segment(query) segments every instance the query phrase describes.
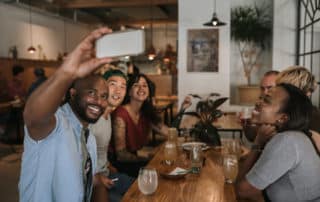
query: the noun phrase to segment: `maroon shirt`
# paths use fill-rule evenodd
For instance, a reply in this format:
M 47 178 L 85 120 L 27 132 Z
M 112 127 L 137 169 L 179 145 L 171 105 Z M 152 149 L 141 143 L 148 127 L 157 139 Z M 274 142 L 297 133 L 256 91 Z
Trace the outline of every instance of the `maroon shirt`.
M 149 120 L 141 115 L 139 119 L 137 124 L 133 121 L 128 112 L 123 106 L 119 106 L 113 113 L 112 115 L 113 119 L 117 117 L 118 117 L 122 118 L 126 125 L 126 149 L 130 152 L 135 152 L 140 149 L 148 143 L 148 138 L 149 132 L 151 128 L 151 124 Z
M 15 96 L 18 96 L 20 98 L 24 98 L 26 95 L 26 91 L 23 85 L 23 82 L 15 78 L 13 78 L 11 82 L 8 84 L 9 94 L 10 99 L 15 99 Z

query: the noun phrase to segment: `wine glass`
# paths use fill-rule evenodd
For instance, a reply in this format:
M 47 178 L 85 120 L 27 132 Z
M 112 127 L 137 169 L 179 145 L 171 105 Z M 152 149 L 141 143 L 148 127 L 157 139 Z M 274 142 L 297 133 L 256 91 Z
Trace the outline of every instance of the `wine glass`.
M 138 181 L 138 185 L 139 189 L 143 194 L 148 195 L 152 194 L 156 191 L 158 184 L 158 177 L 156 169 L 150 168 L 140 168 L 139 172 Z
M 237 156 L 235 155 L 229 154 L 225 154 L 223 158 L 223 169 L 225 177 L 225 182 L 227 183 L 231 183 L 235 182 L 236 178 L 238 174 L 238 163 Z

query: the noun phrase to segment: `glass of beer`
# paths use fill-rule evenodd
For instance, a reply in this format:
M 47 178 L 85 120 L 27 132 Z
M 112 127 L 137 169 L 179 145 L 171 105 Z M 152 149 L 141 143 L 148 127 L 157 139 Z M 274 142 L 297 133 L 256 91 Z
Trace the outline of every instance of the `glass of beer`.
M 175 142 L 171 141 L 167 141 L 165 144 L 164 151 L 164 161 L 166 165 L 173 165 L 175 161 L 177 158 L 177 146 Z
M 191 148 L 190 153 L 191 169 L 191 173 L 198 174 L 199 174 L 203 163 L 203 158 L 202 149 L 200 145 L 193 145 Z
M 231 183 L 235 182 L 236 178 L 238 174 L 238 163 L 237 156 L 232 154 L 225 154 L 223 158 L 223 169 L 225 177 L 225 182 L 227 183 Z
M 237 156 L 238 158 L 239 159 L 241 155 L 241 146 L 240 139 L 236 138 L 234 139 L 230 139 L 228 146 L 229 153 Z
M 250 108 L 248 107 L 244 107 L 241 112 L 240 117 L 240 119 L 242 126 L 246 126 L 246 125 L 250 124 L 252 115 L 252 112 Z

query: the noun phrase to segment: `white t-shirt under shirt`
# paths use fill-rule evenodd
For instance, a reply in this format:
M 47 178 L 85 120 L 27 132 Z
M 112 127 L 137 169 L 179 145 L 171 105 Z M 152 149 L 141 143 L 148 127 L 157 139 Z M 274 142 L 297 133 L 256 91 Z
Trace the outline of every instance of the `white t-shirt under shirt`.
M 111 119 L 109 115 L 107 120 L 102 115 L 95 124 L 90 125 L 90 130 L 94 135 L 96 139 L 97 147 L 97 156 L 98 158 L 97 163 L 98 161 L 97 169 L 97 173 L 104 173 L 109 176 L 109 169 L 107 168 L 108 162 L 108 158 L 107 153 L 112 132 Z
M 246 177 L 249 183 L 260 190 L 266 189 L 268 197 L 273 201 L 278 202 L 290 202 L 307 201 L 320 202 L 320 158 L 317 154 L 313 145 L 308 137 L 300 132 L 294 131 L 286 131 L 276 135 L 266 144 L 265 148 L 260 157 L 253 167 L 249 172 Z

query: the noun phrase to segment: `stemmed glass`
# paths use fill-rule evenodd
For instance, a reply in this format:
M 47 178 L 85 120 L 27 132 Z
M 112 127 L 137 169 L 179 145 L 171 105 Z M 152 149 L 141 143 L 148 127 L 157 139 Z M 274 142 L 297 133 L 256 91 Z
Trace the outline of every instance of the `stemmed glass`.
M 140 168 L 139 172 L 138 181 L 138 185 L 139 189 L 143 194 L 148 195 L 152 194 L 156 191 L 158 184 L 158 177 L 156 169 L 150 168 Z

